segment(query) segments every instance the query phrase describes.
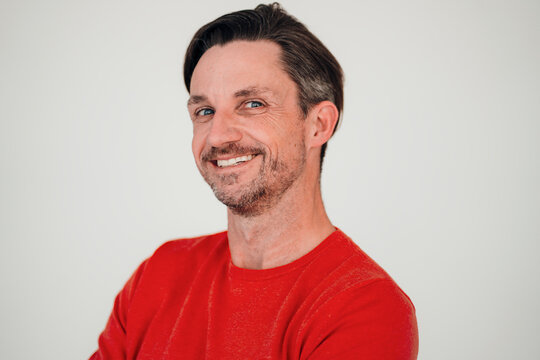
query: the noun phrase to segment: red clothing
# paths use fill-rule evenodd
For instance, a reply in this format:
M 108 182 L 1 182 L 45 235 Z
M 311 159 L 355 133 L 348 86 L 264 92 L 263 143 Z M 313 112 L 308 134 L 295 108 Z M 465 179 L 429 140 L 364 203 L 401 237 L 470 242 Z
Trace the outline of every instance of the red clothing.
M 143 262 L 118 295 L 106 327 L 99 339 L 99 349 L 91 359 L 317 359 L 416 359 L 418 348 L 418 335 L 414 308 L 410 300 L 388 275 L 341 231 L 337 230 L 309 253 L 293 262 L 280 267 L 263 270 L 249 270 L 236 267 L 231 261 L 226 232 L 197 238 L 171 241 L 160 247 L 153 256 Z

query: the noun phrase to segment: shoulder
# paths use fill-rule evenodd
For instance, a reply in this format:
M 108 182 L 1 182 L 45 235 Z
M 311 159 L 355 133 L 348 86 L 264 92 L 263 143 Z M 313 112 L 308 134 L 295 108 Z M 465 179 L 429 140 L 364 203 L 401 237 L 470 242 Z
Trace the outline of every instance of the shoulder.
M 226 232 L 191 238 L 185 238 L 168 241 L 160 246 L 150 257 L 143 261 L 128 281 L 122 292 L 130 299 L 138 293 L 145 299 L 151 298 L 156 294 L 160 294 L 164 291 L 176 288 L 190 278 L 206 263 L 215 263 L 217 259 L 226 259 L 228 255 L 228 241 Z
M 201 236 L 190 238 L 182 238 L 168 241 L 163 244 L 144 262 L 142 271 L 147 275 L 169 277 L 175 274 L 185 274 L 194 270 L 209 260 L 228 256 L 228 240 L 226 231 L 214 234 Z
M 324 288 L 311 312 L 310 325 L 317 335 L 310 338 L 311 349 L 319 349 L 313 353 L 321 356 L 312 358 L 328 358 L 337 351 L 344 351 L 342 359 L 349 358 L 344 354 L 350 352 L 350 358 L 368 358 L 409 359 L 417 352 L 418 339 L 415 309 L 411 300 L 382 267 L 381 267 L 344 234 L 339 232 L 333 250 L 336 260 L 334 270 L 328 274 L 324 282 Z M 366 354 L 365 349 L 370 349 Z
M 227 245 L 227 231 L 214 234 L 206 235 L 190 238 L 181 238 L 168 241 L 161 245 L 154 253 L 149 260 L 152 261 L 164 260 L 185 257 L 196 257 L 200 255 L 204 256 L 209 254 L 213 250 Z
M 369 256 L 355 243 L 349 237 L 339 230 L 337 231 L 336 252 L 342 252 L 341 260 L 334 270 L 336 276 L 332 280 L 332 286 L 334 287 L 333 298 L 340 298 L 349 296 L 353 296 L 355 300 L 368 299 L 372 297 L 403 302 L 408 304 L 414 312 L 414 307 L 411 300 L 386 271 L 374 260 Z
M 394 308 L 398 305 L 401 310 L 410 313 L 414 313 L 414 307 L 411 301 L 385 270 L 363 251 L 346 235 L 342 231 L 337 230 L 321 244 L 317 255 L 309 265 L 301 278 L 302 282 L 309 289 L 313 305 L 311 309 L 312 314 L 316 313 L 331 314 L 343 310 L 352 309 L 356 311 L 365 310 L 375 306 L 380 309 L 385 307 Z
M 389 274 L 360 248 L 355 242 L 340 230 L 338 229 L 324 242 L 328 242 L 319 261 L 322 265 L 327 267 L 328 274 L 327 276 L 331 277 L 333 282 L 337 282 L 336 286 L 347 287 L 345 288 L 356 287 L 361 287 L 378 280 L 388 280 L 393 281 Z
M 156 250 L 155 254 L 167 253 L 171 253 L 190 251 L 194 251 L 201 250 L 205 248 L 211 247 L 219 243 L 226 242 L 227 240 L 227 231 L 217 233 L 213 234 L 209 234 L 200 236 L 188 238 L 180 238 L 171 240 L 164 243 Z

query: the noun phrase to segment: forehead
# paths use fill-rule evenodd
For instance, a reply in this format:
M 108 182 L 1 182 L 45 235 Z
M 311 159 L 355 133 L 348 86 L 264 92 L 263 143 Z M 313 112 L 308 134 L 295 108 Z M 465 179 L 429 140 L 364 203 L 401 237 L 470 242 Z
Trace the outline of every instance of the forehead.
M 199 94 L 206 95 L 210 92 L 221 92 L 232 93 L 247 87 L 259 87 L 273 90 L 295 85 L 284 70 L 281 61 L 281 47 L 272 41 L 260 40 L 258 41 L 233 41 L 222 46 L 217 44 L 205 52 L 195 67 L 191 81 L 190 94 L 195 95 Z

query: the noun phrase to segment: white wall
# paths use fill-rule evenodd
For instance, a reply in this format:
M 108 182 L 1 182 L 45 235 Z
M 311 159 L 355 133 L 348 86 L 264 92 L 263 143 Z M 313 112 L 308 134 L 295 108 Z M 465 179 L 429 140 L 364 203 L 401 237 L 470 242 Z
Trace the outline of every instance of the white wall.
M 301 1 L 283 0 L 284 7 L 310 27 L 339 59 L 346 73 L 346 102 L 342 127 L 330 143 L 323 178 L 323 193 L 331 219 L 394 276 L 416 304 L 420 329 L 420 359 L 538 359 L 540 355 L 540 267 L 539 263 L 540 217 L 540 123 L 540 2 L 532 0 L 496 1 Z M 182 84 L 181 67 L 184 50 L 196 28 L 226 12 L 254 7 L 254 1 L 135 1 L 1 0 L 0 5 L 0 233 L 0 359 L 85 359 L 93 352 L 110 311 L 115 294 L 140 261 L 167 239 L 213 232 L 225 228 L 225 212 L 198 175 L 190 154 L 191 125 L 185 107 L 187 96 Z

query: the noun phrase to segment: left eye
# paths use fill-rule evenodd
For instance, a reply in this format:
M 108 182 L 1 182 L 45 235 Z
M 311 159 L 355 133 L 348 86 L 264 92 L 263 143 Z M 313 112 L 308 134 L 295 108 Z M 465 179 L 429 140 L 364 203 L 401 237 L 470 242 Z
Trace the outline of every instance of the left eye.
M 256 108 L 261 107 L 263 106 L 262 102 L 256 101 L 249 101 L 245 103 L 245 106 L 248 108 Z

